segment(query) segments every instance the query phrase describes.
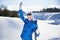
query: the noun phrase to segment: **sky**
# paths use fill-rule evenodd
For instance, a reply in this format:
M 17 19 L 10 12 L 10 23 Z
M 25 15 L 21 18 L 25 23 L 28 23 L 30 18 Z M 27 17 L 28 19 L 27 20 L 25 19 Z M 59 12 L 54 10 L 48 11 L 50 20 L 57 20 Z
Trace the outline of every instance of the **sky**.
M 19 9 L 18 6 L 21 1 L 23 2 L 23 10 L 25 11 L 30 10 L 28 11 L 35 10 L 40 10 L 38 9 L 42 10 L 44 8 L 58 6 L 56 7 L 60 7 L 60 0 L 0 0 L 0 6 L 2 4 L 7 6 L 9 8 L 7 9 L 14 10 L 18 10 Z

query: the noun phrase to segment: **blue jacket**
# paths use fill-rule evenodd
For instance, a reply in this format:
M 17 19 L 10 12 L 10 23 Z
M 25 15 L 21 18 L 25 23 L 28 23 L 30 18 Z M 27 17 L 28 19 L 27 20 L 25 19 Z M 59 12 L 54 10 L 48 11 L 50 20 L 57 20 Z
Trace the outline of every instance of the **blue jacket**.
M 24 25 L 23 30 L 21 34 L 21 38 L 27 40 L 32 40 L 32 33 L 35 32 L 38 26 L 37 25 L 37 20 L 32 21 L 34 20 L 30 21 L 26 18 L 26 20 L 23 15 L 24 12 L 20 9 L 19 12 L 21 20 L 22 19 L 24 23 Z

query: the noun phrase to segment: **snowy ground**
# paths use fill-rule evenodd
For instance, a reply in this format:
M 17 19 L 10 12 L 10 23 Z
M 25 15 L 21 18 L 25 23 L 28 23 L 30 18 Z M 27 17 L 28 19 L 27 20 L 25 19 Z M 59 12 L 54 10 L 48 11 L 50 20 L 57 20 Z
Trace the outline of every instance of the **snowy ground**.
M 20 35 L 21 33 L 23 28 L 23 24 L 24 24 L 20 18 L 16 18 L 4 17 L 0 17 L 0 40 L 21 40 Z M 42 21 L 43 20 L 38 20 L 38 28 L 40 32 L 40 36 L 36 39 L 39 40 L 48 40 L 54 38 L 56 38 L 60 37 L 60 25 L 57 25 L 47 24 L 51 22 L 50 20 L 46 20 Z M 53 22 L 53 21 L 52 20 L 52 22 Z

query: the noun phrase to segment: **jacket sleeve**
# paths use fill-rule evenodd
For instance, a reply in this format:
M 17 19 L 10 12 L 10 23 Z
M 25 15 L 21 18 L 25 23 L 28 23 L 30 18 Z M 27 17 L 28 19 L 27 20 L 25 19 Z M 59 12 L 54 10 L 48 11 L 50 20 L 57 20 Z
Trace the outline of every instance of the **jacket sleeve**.
M 38 29 L 37 20 L 35 20 L 34 31 L 36 37 L 37 37 L 41 34 L 39 32 L 37 35 L 36 30 Z
M 37 20 L 35 20 L 31 23 L 33 23 L 32 26 L 32 27 L 34 33 L 38 27 L 37 24 Z
M 21 8 L 18 12 L 19 12 L 19 14 L 20 18 L 23 20 L 23 23 L 25 19 L 23 15 L 24 12 L 23 12 Z

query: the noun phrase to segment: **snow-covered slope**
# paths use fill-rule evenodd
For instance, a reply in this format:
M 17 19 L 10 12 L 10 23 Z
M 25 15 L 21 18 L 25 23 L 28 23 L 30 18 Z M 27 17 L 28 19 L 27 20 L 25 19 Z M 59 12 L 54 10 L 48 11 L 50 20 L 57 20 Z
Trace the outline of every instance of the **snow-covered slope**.
M 0 40 L 21 40 L 20 35 L 22 31 L 23 27 L 23 23 L 24 24 L 20 18 L 16 18 L 4 17 L 0 17 Z M 48 22 L 52 22 L 48 20 L 42 21 L 43 20 L 38 20 L 38 28 L 40 32 L 40 36 L 36 39 L 39 40 L 48 40 L 53 38 L 57 38 L 60 37 L 60 25 L 56 25 L 48 24 Z
M 50 23 L 51 21 L 47 20 L 46 21 L 40 21 L 40 20 L 38 21 L 38 27 L 40 29 L 40 33 L 42 34 L 37 38 L 39 40 L 40 39 L 40 40 L 48 40 L 48 39 L 57 38 L 60 37 L 60 25 L 52 25 L 52 24 L 47 24 Z M 52 22 L 53 22 L 53 21 Z
M 23 26 L 23 22 L 18 18 L 14 18 L 4 17 L 0 17 L 0 40 L 20 40 L 20 34 Z

